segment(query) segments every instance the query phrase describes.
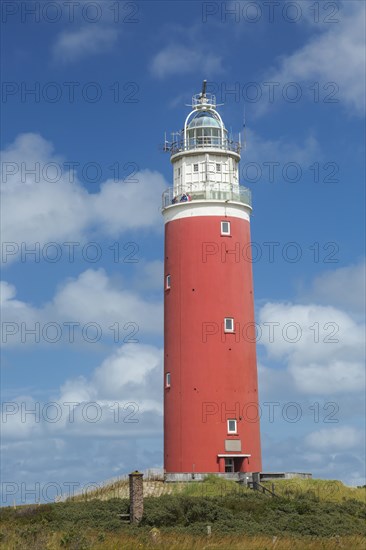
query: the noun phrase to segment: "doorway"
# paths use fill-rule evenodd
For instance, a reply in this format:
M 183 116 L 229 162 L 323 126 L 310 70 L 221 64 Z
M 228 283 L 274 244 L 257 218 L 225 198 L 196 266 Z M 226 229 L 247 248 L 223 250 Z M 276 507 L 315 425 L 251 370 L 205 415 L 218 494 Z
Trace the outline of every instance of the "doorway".
M 225 473 L 233 473 L 234 471 L 234 459 L 232 458 L 225 458 Z

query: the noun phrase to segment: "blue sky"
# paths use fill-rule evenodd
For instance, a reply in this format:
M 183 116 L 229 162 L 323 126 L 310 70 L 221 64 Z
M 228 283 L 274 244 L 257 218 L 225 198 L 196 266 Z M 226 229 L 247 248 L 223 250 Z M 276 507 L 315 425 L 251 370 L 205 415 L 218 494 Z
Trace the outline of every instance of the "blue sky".
M 161 192 L 171 184 L 171 164 L 161 149 L 165 134 L 181 129 L 193 94 L 199 92 L 202 80 L 208 79 L 208 90 L 216 94 L 226 126 L 243 135 L 244 108 L 246 113 L 246 147 L 241 160 L 241 184 L 251 188 L 253 196 L 252 239 L 259 256 L 254 265 L 256 319 L 261 331 L 258 348 L 264 470 L 311 471 L 317 477 L 342 479 L 353 486 L 364 482 L 364 358 L 363 354 L 364 270 L 364 4 L 360 2 L 284 2 L 270 7 L 267 2 L 80 2 L 2 2 L 3 39 L 2 138 L 2 335 L 3 463 L 5 487 L 2 503 L 34 499 L 32 488 L 45 501 L 52 491 L 41 493 L 46 484 L 59 484 L 53 492 L 67 492 L 67 481 L 79 488 L 139 469 L 162 467 L 162 294 L 163 224 L 160 209 Z M 291 402 L 302 412 L 298 422 L 291 422 Z M 278 403 L 271 423 L 266 403 Z M 269 339 L 269 323 L 277 323 L 273 339 Z M 25 331 L 39 327 L 39 338 Z M 76 416 L 70 421 L 71 401 Z M 36 255 L 25 254 L 34 247 Z

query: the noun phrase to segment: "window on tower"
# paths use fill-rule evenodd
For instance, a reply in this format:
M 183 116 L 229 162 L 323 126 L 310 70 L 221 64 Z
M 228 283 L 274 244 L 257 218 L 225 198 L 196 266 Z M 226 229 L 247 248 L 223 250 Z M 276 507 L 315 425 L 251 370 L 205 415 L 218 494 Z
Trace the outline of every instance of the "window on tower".
M 166 277 L 166 281 L 165 286 L 166 289 L 170 289 L 171 287 L 171 276 L 169 273 Z
M 217 172 L 221 172 L 221 164 L 217 163 L 216 164 L 216 170 Z
M 227 422 L 227 428 L 228 434 L 236 434 L 237 432 L 237 420 L 235 419 L 228 419 Z
M 198 172 L 199 170 L 199 166 L 198 164 L 194 164 L 193 167 L 194 172 Z
M 171 383 L 171 376 L 170 372 L 167 372 L 165 376 L 165 387 L 168 388 L 170 387 Z
M 229 332 L 234 332 L 234 319 L 232 318 L 225 318 L 224 321 L 224 332 L 228 333 Z
M 221 235 L 230 235 L 230 222 L 226 221 L 221 221 Z

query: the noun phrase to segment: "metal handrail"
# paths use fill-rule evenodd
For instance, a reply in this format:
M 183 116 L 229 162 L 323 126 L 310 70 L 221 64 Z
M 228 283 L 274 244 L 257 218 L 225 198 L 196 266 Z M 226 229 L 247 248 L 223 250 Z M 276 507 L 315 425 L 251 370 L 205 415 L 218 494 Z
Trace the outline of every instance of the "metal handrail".
M 269 489 L 260 483 L 256 481 L 252 481 L 247 483 L 248 487 L 254 490 L 262 492 L 263 494 L 267 494 L 272 496 L 273 497 L 279 496 L 274 492 L 274 484 L 272 484 L 272 490 Z
M 240 202 L 250 207 L 252 206 L 251 195 L 251 191 L 247 188 L 243 187 L 239 187 L 238 190 L 217 190 L 209 188 L 199 190 L 189 191 L 175 195 L 172 186 L 163 192 L 162 199 L 162 205 L 163 209 L 176 204 L 187 204 L 191 201 L 200 200 L 200 201 L 205 200 Z
M 197 143 L 192 144 L 188 143 L 184 143 L 184 141 L 174 142 L 170 144 L 167 148 L 171 153 L 173 155 L 180 152 L 189 151 L 208 148 L 215 149 L 220 149 L 226 151 L 232 151 L 240 155 L 241 146 L 239 142 L 236 142 L 218 139 L 216 142 L 211 141 L 217 138 L 201 138 L 204 140 L 203 143 Z

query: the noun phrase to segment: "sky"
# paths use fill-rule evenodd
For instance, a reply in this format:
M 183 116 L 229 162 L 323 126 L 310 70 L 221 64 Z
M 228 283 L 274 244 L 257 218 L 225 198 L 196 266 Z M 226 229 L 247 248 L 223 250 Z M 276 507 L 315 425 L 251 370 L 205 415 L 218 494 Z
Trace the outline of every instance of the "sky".
M 208 80 L 207 90 L 215 94 L 225 125 L 245 143 L 240 166 L 240 184 L 251 189 L 253 198 L 252 235 L 263 471 L 309 471 L 316 477 L 341 480 L 350 485 L 365 484 L 364 440 L 365 384 L 364 375 L 365 225 L 364 196 L 365 3 L 357 1 L 235 2 L 167 2 L 74 1 L 2 2 L 2 57 L 2 255 L 2 505 L 25 502 L 48 502 L 134 471 L 163 467 L 162 403 L 163 313 L 163 222 L 161 214 L 161 193 L 173 183 L 169 156 L 161 150 L 165 135 L 182 128 L 193 94 L 200 92 L 203 78 Z

